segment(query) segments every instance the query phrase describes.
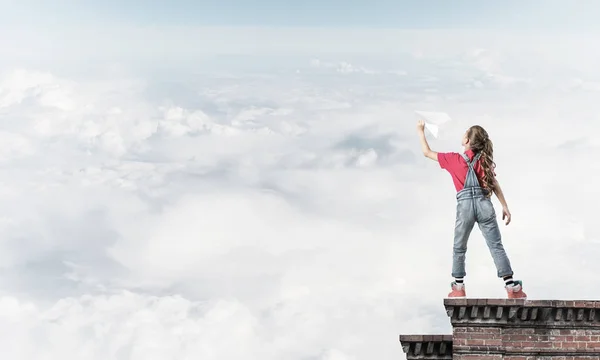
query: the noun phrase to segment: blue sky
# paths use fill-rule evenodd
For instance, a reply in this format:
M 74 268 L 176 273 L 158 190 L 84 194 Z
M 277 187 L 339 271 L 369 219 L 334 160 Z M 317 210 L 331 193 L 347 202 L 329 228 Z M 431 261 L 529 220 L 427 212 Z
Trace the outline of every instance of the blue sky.
M 307 0 L 303 1 L 279 0 L 209 0 L 197 1 L 187 0 L 159 1 L 67 0 L 59 3 L 25 0 L 20 2 L 8 1 L 13 12 L 5 10 L 3 20 L 20 21 L 24 18 L 62 23 L 100 21 L 148 25 L 165 25 L 169 24 L 188 25 L 265 26 L 383 27 L 406 28 L 534 28 L 538 27 L 563 29 L 584 28 L 595 23 L 595 15 L 600 5 L 593 1 L 565 1 L 549 0 L 488 2 L 471 0 L 453 1 L 431 0 L 427 1 L 385 0 Z

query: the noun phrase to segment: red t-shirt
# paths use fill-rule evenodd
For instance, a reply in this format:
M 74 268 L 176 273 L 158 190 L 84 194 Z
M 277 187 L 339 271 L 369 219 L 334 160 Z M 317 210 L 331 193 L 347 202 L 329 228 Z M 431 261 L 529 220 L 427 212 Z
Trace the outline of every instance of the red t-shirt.
M 451 175 L 457 192 L 463 189 L 468 170 L 468 166 L 461 154 L 454 152 L 449 152 L 447 153 L 439 153 L 437 154 L 439 164 L 442 169 L 446 169 Z M 478 160 L 474 165 L 474 170 L 481 185 L 484 175 L 484 171 Z M 475 155 L 472 150 L 467 150 L 465 153 L 471 161 Z M 497 175 L 493 172 L 495 177 Z

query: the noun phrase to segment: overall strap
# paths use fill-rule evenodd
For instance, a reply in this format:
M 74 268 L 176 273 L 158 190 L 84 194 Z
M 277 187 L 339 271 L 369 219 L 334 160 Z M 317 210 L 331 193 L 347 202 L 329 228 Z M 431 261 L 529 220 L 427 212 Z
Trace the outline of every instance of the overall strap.
M 481 154 L 482 153 L 477 153 L 471 161 L 468 156 L 464 153 L 461 154 L 465 160 L 469 167 L 470 168 L 472 168 L 474 163 L 480 158 Z
M 466 162 L 469 168 L 468 167 L 467 175 L 466 177 L 464 186 L 465 188 L 470 187 L 480 187 L 479 181 L 476 174 L 473 166 L 476 161 L 480 159 L 480 153 L 476 154 L 473 159 L 474 160 L 470 161 L 467 155 L 463 153 L 462 155 Z

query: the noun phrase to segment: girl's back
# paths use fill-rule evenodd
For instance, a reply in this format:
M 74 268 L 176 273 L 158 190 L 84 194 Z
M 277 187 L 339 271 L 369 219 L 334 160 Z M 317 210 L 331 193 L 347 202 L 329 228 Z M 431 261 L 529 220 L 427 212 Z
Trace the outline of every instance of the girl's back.
M 464 188 L 464 184 L 468 170 L 468 165 L 461 154 L 454 152 L 448 152 L 446 153 L 437 153 L 438 161 L 441 168 L 447 170 L 451 176 L 457 192 Z M 484 181 L 485 173 L 480 161 L 474 163 L 474 169 L 480 184 L 483 185 Z M 465 153 L 471 161 L 475 155 L 474 151 L 469 149 Z M 494 171 L 494 176 L 496 175 Z

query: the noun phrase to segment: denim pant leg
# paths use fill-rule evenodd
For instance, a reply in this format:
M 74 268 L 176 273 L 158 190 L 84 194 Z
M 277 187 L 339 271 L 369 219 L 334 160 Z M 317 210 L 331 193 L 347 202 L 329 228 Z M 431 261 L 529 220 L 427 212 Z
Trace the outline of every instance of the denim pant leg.
M 490 199 L 486 198 L 481 198 L 476 201 L 477 213 L 477 221 L 480 229 L 489 249 L 496 267 L 498 278 L 514 274 L 509 260 L 502 243 L 501 239 L 501 235 L 493 206 Z
M 475 223 L 475 215 L 473 207 L 473 199 L 466 199 L 457 201 L 457 210 L 455 227 L 454 238 L 452 274 L 453 277 L 463 277 L 466 275 L 465 266 L 465 259 L 468 239 Z

